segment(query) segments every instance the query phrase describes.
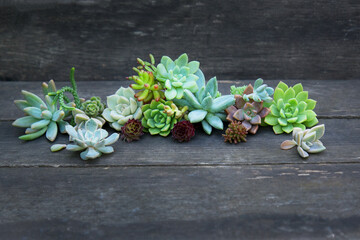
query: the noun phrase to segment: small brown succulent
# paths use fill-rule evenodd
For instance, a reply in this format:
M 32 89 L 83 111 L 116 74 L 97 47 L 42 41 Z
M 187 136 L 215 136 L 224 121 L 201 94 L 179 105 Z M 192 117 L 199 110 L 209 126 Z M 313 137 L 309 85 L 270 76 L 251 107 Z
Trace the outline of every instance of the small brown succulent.
M 131 142 L 135 140 L 139 140 L 142 135 L 144 134 L 143 131 L 143 127 L 141 123 L 141 121 L 134 119 L 129 119 L 121 129 L 121 139 L 128 142 Z
M 263 106 L 263 102 L 256 102 L 251 99 L 247 103 L 243 98 L 243 97 L 239 95 L 235 95 L 235 105 L 228 107 L 225 111 L 227 114 L 227 120 L 231 122 L 236 120 L 241 122 L 241 123 L 250 134 L 256 134 L 257 131 L 261 123 L 261 119 L 266 117 L 270 113 L 270 109 Z M 249 94 L 252 92 L 253 88 L 250 83 L 247 88 L 244 90 L 244 94 Z
M 188 121 L 182 121 L 175 124 L 173 129 L 171 130 L 172 134 L 172 137 L 179 142 L 186 142 L 190 141 L 191 138 L 194 137 L 195 133 L 195 129 L 193 125 L 193 124 Z
M 246 142 L 246 136 L 248 132 L 247 131 L 240 121 L 236 121 L 236 120 L 231 122 L 223 135 L 224 139 L 225 142 L 234 143 L 236 144 L 240 142 Z

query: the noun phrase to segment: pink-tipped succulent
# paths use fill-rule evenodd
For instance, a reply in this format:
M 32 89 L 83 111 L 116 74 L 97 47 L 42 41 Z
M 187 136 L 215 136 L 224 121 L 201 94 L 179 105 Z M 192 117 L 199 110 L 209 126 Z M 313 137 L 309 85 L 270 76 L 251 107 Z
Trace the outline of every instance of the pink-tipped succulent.
M 242 125 L 240 121 L 236 121 L 236 120 L 231 122 L 223 135 L 224 139 L 225 142 L 234 143 L 236 144 L 242 142 L 246 142 L 246 136 L 248 132 L 247 132 L 246 128 Z
M 171 132 L 172 132 L 172 137 L 179 142 L 186 142 L 190 141 L 191 138 L 194 137 L 195 133 L 195 129 L 193 125 L 193 124 L 188 121 L 182 121 L 175 124 L 174 127 Z
M 225 111 L 227 114 L 227 120 L 232 121 L 236 120 L 241 121 L 241 123 L 250 134 L 256 134 L 257 131 L 261 123 L 261 119 L 265 118 L 270 112 L 270 109 L 263 106 L 263 102 L 256 102 L 252 100 L 248 102 L 245 101 L 241 95 L 235 95 L 235 105 L 228 107 Z M 245 89 L 244 93 L 252 91 L 252 86 L 250 85 Z
M 143 131 L 143 127 L 141 123 L 141 121 L 135 119 L 131 119 L 126 122 L 126 123 L 121 129 L 121 139 L 128 142 L 131 142 L 135 140 L 139 140 L 142 135 L 144 134 Z

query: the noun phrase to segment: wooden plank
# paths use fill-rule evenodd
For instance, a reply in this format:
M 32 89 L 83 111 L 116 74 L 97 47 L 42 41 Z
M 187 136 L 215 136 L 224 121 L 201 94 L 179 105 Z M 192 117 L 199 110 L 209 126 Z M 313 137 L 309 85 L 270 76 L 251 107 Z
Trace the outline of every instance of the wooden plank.
M 290 87 L 297 83 L 302 82 L 305 90 L 309 91 L 309 97 L 317 101 L 317 105 L 315 109 L 320 118 L 325 117 L 325 118 L 332 117 L 343 118 L 360 117 L 360 98 L 357 96 L 360 91 L 360 81 L 353 80 L 343 81 L 337 81 L 333 80 L 323 81 L 312 80 L 307 81 L 295 80 L 284 80 Z M 19 117 L 24 115 L 12 102 L 16 99 L 23 99 L 21 92 L 22 89 L 30 91 L 42 97 L 41 82 L 0 82 L 0 106 L 8 106 L 7 111 L 0 111 L 0 120 L 14 120 Z M 105 101 L 107 95 L 114 94 L 118 88 L 122 86 L 127 87 L 130 81 L 107 81 L 103 82 L 95 81 L 89 82 L 78 82 L 79 96 L 86 98 L 93 96 L 101 96 Z M 230 86 L 234 84 L 238 86 L 255 82 L 252 80 L 247 80 L 225 81 L 219 80 L 219 90 L 224 94 L 229 94 Z M 280 80 L 266 80 L 268 85 L 275 88 Z M 69 85 L 69 82 L 57 82 L 55 78 L 58 87 Z M 339 94 L 344 94 L 347 98 L 338 98 Z M 351 99 L 351 104 L 344 103 L 347 99 Z M 77 78 L 81 78 L 81 72 Z
M 0 166 L 81 166 L 85 167 L 104 166 L 174 165 L 244 165 L 261 164 L 324 163 L 359 162 L 360 154 L 360 137 L 359 119 L 324 119 L 319 122 L 324 123 L 327 130 L 322 140 L 327 150 L 321 153 L 311 155 L 307 161 L 300 158 L 295 148 L 287 151 L 280 149 L 280 144 L 287 139 L 291 139 L 291 135 L 275 135 L 270 128 L 260 128 L 256 136 L 248 136 L 248 142 L 236 145 L 223 142 L 222 131 L 216 131 L 210 136 L 206 135 L 201 128 L 201 126 L 197 126 L 196 135 L 194 139 L 187 143 L 178 143 L 172 140 L 171 136 L 164 138 L 160 136 L 152 136 L 147 134 L 142 137 L 141 141 L 129 143 L 120 141 L 114 144 L 115 152 L 92 161 L 82 162 L 78 152 L 63 151 L 55 153 L 50 152 L 51 143 L 43 137 L 26 143 L 16 138 L 23 134 L 24 130 L 12 127 L 9 122 L 0 122 L 0 147 L 1 157 Z M 54 143 L 68 143 L 67 135 L 61 135 Z
M 307 239 L 312 238 L 323 239 L 327 238 L 356 239 L 360 238 L 360 189 L 359 182 L 360 164 L 332 164 L 326 165 L 253 166 L 233 167 L 200 167 L 94 168 L 14 168 L 0 168 L 0 203 L 1 207 L 0 232 L 0 239 L 156 239 L 269 239 Z
M 360 6 L 357 1 L 298 0 L 257 2 L 250 0 L 225 2 L 216 0 L 200 1 L 154 1 L 138 0 L 135 5 L 133 1 L 108 1 L 94 0 L 70 1 L 18 0 L 0 2 L 0 51 L 0 79 L 9 81 L 34 80 L 51 78 L 64 79 L 68 77 L 67 69 L 74 65 L 81 71 L 84 80 L 115 80 L 128 75 L 136 57 L 145 58 L 151 51 L 158 59 L 163 55 L 168 55 L 173 58 L 184 52 L 190 53 L 190 58 L 200 60 L 204 71 L 208 75 L 217 75 L 221 78 L 234 79 L 253 79 L 261 76 L 268 79 L 360 79 L 360 63 L 358 59 L 360 52 L 359 30 L 360 18 Z

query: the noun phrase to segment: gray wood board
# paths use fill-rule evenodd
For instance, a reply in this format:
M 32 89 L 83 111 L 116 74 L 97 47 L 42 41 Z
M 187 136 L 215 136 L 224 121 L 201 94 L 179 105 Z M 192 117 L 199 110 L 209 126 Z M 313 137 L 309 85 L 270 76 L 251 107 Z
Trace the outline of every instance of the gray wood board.
M 296 165 L 285 166 L 197 167 L 80 168 L 0 168 L 0 203 L 1 207 L 0 232 L 0 239 L 171 239 L 304 239 L 315 238 L 360 239 L 360 211 L 359 184 L 360 164 Z
M 253 79 L 259 77 L 270 79 L 360 79 L 360 63 L 358 59 L 360 52 L 359 30 L 360 18 L 360 6 L 357 1 L 298 0 L 294 1 L 219 1 L 215 0 L 201 1 L 149 1 L 143 0 L 135 1 L 87 0 L 78 1 L 42 0 L 0 1 L 0 79 L 9 81 L 34 80 L 52 78 L 67 79 L 69 67 L 74 66 L 82 72 L 83 80 L 115 80 L 132 73 L 130 67 L 134 66 L 136 57 L 146 58 L 149 53 L 154 53 L 158 61 L 163 54 L 175 58 L 183 52 L 189 52 L 190 59 L 199 60 L 202 68 L 207 75 L 231 79 Z
M 0 147 L 1 157 L 0 166 L 80 166 L 84 167 L 105 166 L 167 165 L 243 165 L 262 164 L 321 163 L 338 163 L 345 162 L 350 163 L 359 162 L 360 158 L 360 119 L 322 119 L 319 123 L 324 123 L 327 129 L 322 141 L 327 148 L 324 152 L 311 155 L 308 160 L 303 160 L 298 154 L 295 148 L 288 150 L 280 150 L 280 144 L 287 139 L 291 139 L 292 135 L 275 135 L 270 127 L 261 127 L 257 134 L 248 136 L 246 143 L 235 144 L 223 143 L 222 131 L 217 130 L 210 136 L 206 135 L 201 128 L 201 126 L 197 126 L 195 138 L 187 143 L 177 143 L 170 136 L 166 138 L 159 136 L 144 135 L 140 141 L 129 143 L 119 141 L 113 145 L 116 152 L 91 161 L 82 161 L 79 156 L 80 152 L 72 152 L 64 150 L 60 152 L 53 153 L 49 150 L 52 144 L 43 137 L 29 142 L 20 141 L 17 137 L 24 133 L 23 129 L 12 127 L 10 122 L 0 122 Z M 68 143 L 68 135 L 61 135 L 54 143 Z
M 297 83 L 302 82 L 305 91 L 309 91 L 309 97 L 317 101 L 317 105 L 315 109 L 320 118 L 335 117 L 345 118 L 360 117 L 360 99 L 358 95 L 360 91 L 360 81 L 355 80 L 339 81 L 332 80 L 324 81 L 309 80 L 305 81 L 297 80 L 284 80 L 290 87 Z M 7 106 L 5 111 L 0 111 L 0 120 L 14 120 L 19 117 L 24 115 L 12 102 L 16 99 L 23 99 L 21 92 L 22 89 L 35 93 L 42 97 L 41 82 L 0 82 L 0 106 Z M 92 96 L 100 96 L 106 102 L 106 96 L 114 94 L 120 86 L 128 87 L 131 82 L 127 81 L 92 81 L 90 82 L 78 82 L 78 89 L 80 97 L 89 98 Z M 253 84 L 255 80 L 245 80 L 227 81 L 219 80 L 219 90 L 224 94 L 229 94 L 231 85 L 239 86 L 251 83 Z M 275 88 L 280 80 L 264 80 L 268 85 Z M 70 84 L 69 82 L 59 82 L 55 78 L 58 88 Z

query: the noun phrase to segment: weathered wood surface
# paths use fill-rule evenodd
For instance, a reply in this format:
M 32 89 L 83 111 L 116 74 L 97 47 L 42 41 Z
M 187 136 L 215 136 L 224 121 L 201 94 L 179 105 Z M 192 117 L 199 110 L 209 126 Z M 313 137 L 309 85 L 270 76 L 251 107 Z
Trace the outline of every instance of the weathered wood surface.
M 145 1 L 86 0 L 78 1 L 46 0 L 17 1 L 4 0 L 0 2 L 0 80 L 14 81 L 27 80 L 37 81 L 50 78 L 64 79 L 68 78 L 68 70 L 73 66 L 77 67 L 83 76 L 80 80 L 117 80 L 129 75 L 137 57 L 146 58 L 148 53 L 153 52 L 158 60 L 163 54 L 174 58 L 183 52 L 188 52 L 191 59 L 201 60 L 201 67 L 208 76 L 216 75 L 223 79 L 253 79 L 260 77 L 267 79 L 360 79 L 360 63 L 358 57 L 360 53 L 359 29 L 360 21 L 360 5 L 358 1 L 342 0 L 329 0 L 255 1 L 250 0 L 236 1 L 199 0 L 193 1 L 179 0 Z
M 360 100 L 359 96 L 360 90 L 360 81 L 356 80 L 341 81 L 329 80 L 325 82 L 313 80 L 306 81 L 294 80 L 284 80 L 290 87 L 301 81 L 305 90 L 309 91 L 309 97 L 317 101 L 316 112 L 320 118 L 327 118 L 331 117 L 340 118 L 360 118 Z M 0 120 L 14 120 L 19 117 L 23 116 L 23 113 L 14 106 L 13 101 L 17 99 L 23 99 L 21 92 L 22 89 L 35 93 L 42 97 L 41 82 L 0 82 L 0 105 L 9 107 L 4 111 L 0 111 Z M 105 101 L 107 96 L 115 93 L 118 88 L 122 86 L 127 88 L 130 83 L 129 81 L 107 81 L 101 82 L 91 81 L 89 82 L 78 82 L 78 89 L 80 97 L 89 98 L 92 96 L 100 96 Z M 219 80 L 219 90 L 224 94 L 229 94 L 229 90 L 231 85 L 239 86 L 251 83 L 253 84 L 255 80 L 229 81 Z M 275 88 L 280 80 L 265 80 L 268 85 Z M 54 78 L 58 88 L 71 84 L 68 82 L 62 82 Z M 82 78 L 80 76 L 75 79 Z M 78 74 L 81 75 L 80 71 Z
M 1 208 L 0 239 L 195 239 L 331 239 L 360 239 L 360 205 L 359 190 L 360 164 L 324 165 L 251 166 L 233 167 L 180 167 L 84 168 L 30 168 L 0 168 L 0 204 Z
M 2 137 L 0 138 L 1 166 L 81 166 L 85 167 L 100 166 L 113 166 L 166 165 L 177 166 L 190 165 L 194 166 L 241 165 L 266 164 L 317 163 L 352 163 L 360 161 L 360 119 L 322 119 L 319 123 L 324 123 L 327 130 L 322 140 L 327 150 L 319 154 L 313 154 L 306 162 L 300 158 L 295 148 L 290 150 L 280 150 L 280 144 L 287 139 L 292 139 L 291 135 L 275 135 L 270 127 L 260 129 L 256 135 L 247 137 L 248 141 L 237 145 L 225 143 L 222 136 L 223 131 L 216 130 L 211 136 L 206 135 L 199 125 L 197 129 L 195 138 L 188 143 L 179 143 L 172 140 L 171 136 L 164 138 L 160 136 L 154 136 L 146 135 L 142 137 L 141 141 L 129 143 L 120 141 L 113 145 L 116 152 L 92 161 L 85 162 L 80 160 L 79 152 L 72 152 L 64 150 L 56 153 L 49 151 L 52 144 L 43 137 L 33 141 L 25 142 L 18 139 L 24 133 L 24 129 L 13 128 L 10 122 L 0 122 L 0 130 Z M 68 136 L 62 134 L 54 143 L 68 143 Z

